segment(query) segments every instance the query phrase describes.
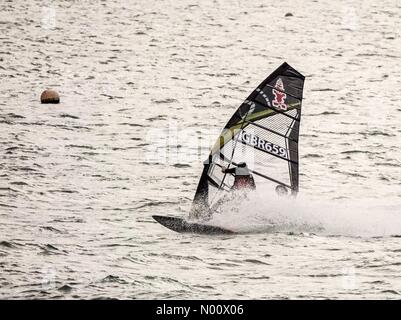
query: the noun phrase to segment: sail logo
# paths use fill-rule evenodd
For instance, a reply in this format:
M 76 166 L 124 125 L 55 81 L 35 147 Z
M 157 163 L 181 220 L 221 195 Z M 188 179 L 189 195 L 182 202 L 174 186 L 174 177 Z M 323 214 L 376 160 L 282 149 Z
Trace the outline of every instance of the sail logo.
M 272 104 L 274 107 L 284 111 L 286 111 L 288 110 L 288 106 L 285 102 L 287 96 L 285 92 L 283 92 L 284 90 L 284 86 L 283 82 L 281 78 L 278 78 L 275 85 L 274 89 L 272 91 L 275 97 L 273 101 L 272 100 Z
M 239 137 L 239 141 L 247 145 L 249 145 L 259 150 L 267 152 L 271 154 L 274 154 L 278 156 L 283 158 L 288 159 L 286 149 L 284 148 L 269 142 L 255 135 L 248 133 L 243 130 L 243 131 L 240 132 Z

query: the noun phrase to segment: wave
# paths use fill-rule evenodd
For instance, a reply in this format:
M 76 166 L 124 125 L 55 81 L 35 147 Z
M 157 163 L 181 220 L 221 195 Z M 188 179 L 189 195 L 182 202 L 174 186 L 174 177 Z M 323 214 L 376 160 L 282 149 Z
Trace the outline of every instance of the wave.
M 232 201 L 223 204 L 210 222 L 212 224 L 227 228 L 240 233 L 257 232 L 275 233 L 279 232 L 292 233 L 309 233 L 338 236 L 375 237 L 387 237 L 401 235 L 401 213 L 399 209 L 401 204 L 401 198 L 375 199 L 359 199 L 315 200 L 302 195 L 296 198 L 285 198 L 272 195 L 266 197 L 267 191 L 259 190 L 249 195 L 244 201 L 244 197 L 238 196 L 238 202 L 234 194 Z

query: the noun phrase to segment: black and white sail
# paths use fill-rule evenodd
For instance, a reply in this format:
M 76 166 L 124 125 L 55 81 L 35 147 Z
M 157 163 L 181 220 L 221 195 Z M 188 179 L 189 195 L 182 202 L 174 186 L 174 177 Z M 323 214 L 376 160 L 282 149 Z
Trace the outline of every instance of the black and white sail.
M 190 218 L 200 218 L 203 213 L 210 212 L 210 208 L 232 188 L 234 180 L 233 174 L 222 174 L 222 167 L 231 167 L 241 162 L 246 162 L 254 177 L 257 188 L 267 192 L 274 192 L 276 185 L 283 185 L 290 189 L 294 196 L 299 190 L 298 145 L 304 76 L 287 64 L 284 63 L 264 80 L 239 107 L 225 126 L 215 144 L 212 148 L 208 158 L 204 163 L 204 168 L 194 198 Z

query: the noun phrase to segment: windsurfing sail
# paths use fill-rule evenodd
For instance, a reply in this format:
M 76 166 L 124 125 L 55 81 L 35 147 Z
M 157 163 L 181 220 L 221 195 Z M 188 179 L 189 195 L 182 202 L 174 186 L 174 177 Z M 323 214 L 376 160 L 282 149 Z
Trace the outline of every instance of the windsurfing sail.
M 230 168 L 241 162 L 245 162 L 253 175 L 257 188 L 267 192 L 273 192 L 277 185 L 282 185 L 290 189 L 292 194 L 296 195 L 299 189 L 298 141 L 301 116 L 301 107 L 304 81 L 305 77 L 285 62 L 265 79 L 248 97 L 239 107 L 225 126 L 210 152 L 208 158 L 204 163 L 203 171 L 194 197 L 193 204 L 190 214 L 190 219 L 202 218 L 203 215 L 210 215 L 211 208 L 232 188 L 235 179 L 232 174 L 222 173 L 222 167 Z

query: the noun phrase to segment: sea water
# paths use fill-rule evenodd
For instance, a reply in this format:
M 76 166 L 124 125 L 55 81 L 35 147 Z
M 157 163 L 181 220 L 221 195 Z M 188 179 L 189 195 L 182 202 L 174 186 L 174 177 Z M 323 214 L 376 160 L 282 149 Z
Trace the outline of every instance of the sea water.
M 376 1 L 293 1 L 278 2 L 254 1 L 166 1 L 155 3 L 147 1 L 30 1 L 0 3 L 0 149 L 0 298 L 167 298 L 184 299 L 207 298 L 225 299 L 300 298 L 399 298 L 401 293 L 401 216 L 400 83 L 400 3 L 394 0 Z M 244 234 L 213 237 L 173 233 L 150 218 L 152 214 L 187 216 L 204 161 L 221 128 L 244 99 L 261 81 L 285 60 L 306 76 L 300 136 L 300 195 L 294 200 L 278 198 L 260 187 L 249 202 L 244 201 L 213 218 L 215 223 L 234 228 Z M 61 102 L 57 105 L 40 105 L 40 93 L 48 87 L 59 91 Z

